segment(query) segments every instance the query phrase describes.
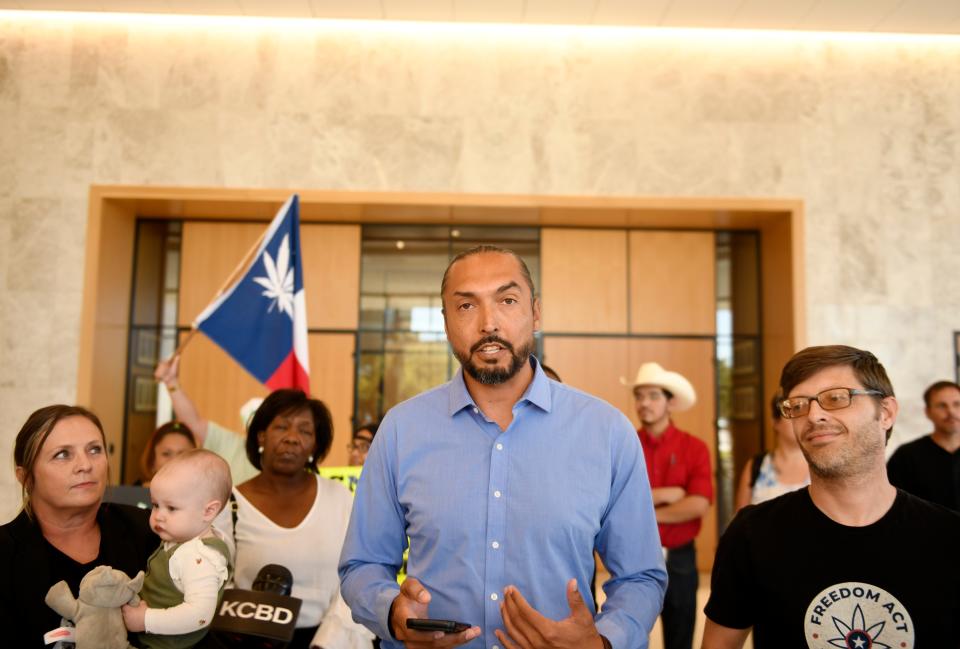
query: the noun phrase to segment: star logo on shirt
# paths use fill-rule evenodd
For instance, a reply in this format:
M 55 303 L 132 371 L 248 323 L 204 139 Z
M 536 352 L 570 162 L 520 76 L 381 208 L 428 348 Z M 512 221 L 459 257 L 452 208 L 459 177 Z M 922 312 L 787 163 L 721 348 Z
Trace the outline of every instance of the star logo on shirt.
M 875 646 L 879 649 L 891 649 L 889 645 L 879 641 L 886 623 L 879 621 L 867 628 L 865 618 L 862 608 L 858 603 L 855 607 L 849 624 L 836 617 L 831 618 L 840 636 L 827 640 L 831 645 L 844 649 L 871 649 Z

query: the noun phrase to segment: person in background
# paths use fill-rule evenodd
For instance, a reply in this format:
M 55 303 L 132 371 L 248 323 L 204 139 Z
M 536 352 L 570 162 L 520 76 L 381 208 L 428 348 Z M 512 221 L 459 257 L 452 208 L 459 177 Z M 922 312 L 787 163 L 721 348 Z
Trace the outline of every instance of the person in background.
M 648 362 L 641 365 L 634 382 L 620 381 L 632 387 L 637 415 L 641 425 L 637 432 L 644 452 L 661 543 L 665 551 L 668 582 L 662 614 L 665 649 L 688 649 L 692 647 L 696 616 L 696 597 L 699 581 L 694 541 L 701 528 L 701 519 L 707 512 L 713 497 L 712 474 L 708 449 L 705 442 L 673 425 L 672 413 L 688 410 L 696 404 L 696 393 L 688 380 L 678 373 L 666 371 L 658 363 Z
M 196 440 L 197 446 L 213 451 L 225 459 L 230 467 L 234 485 L 254 478 L 258 472 L 257 468 L 250 462 L 246 452 L 246 437 L 203 417 L 192 400 L 181 388 L 179 381 L 179 356 L 175 356 L 159 363 L 154 374 L 156 380 L 164 384 L 169 394 L 174 413 L 177 419 L 189 428 Z
M 809 468 L 794 434 L 790 421 L 782 417 L 779 404 L 783 396 L 778 390 L 771 402 L 771 414 L 776 440 L 774 450 L 768 453 L 761 453 L 749 460 L 743 470 L 738 488 L 735 508 L 739 510 L 749 504 L 757 504 L 803 487 L 810 483 Z
M 191 430 L 185 424 L 175 421 L 164 424 L 156 429 L 149 438 L 141 457 L 140 464 L 142 479 L 137 484 L 148 487 L 155 473 L 172 459 L 187 451 L 195 449 L 197 446 L 195 438 Z
M 58 581 L 65 580 L 73 594 L 77 595 L 82 577 L 96 566 L 106 565 L 121 570 L 133 577 L 143 568 L 159 541 L 148 525 L 148 512 L 132 507 L 101 502 L 108 480 L 108 464 L 104 431 L 98 417 L 84 407 L 52 404 L 31 414 L 17 435 L 14 447 L 15 475 L 22 488 L 23 509 L 14 520 L 0 527 L 0 626 L 3 630 L 3 645 L 20 649 L 40 649 L 44 647 L 44 634 L 59 627 L 62 618 L 43 602 L 47 592 Z
M 377 429 L 379 424 L 376 422 L 371 422 L 357 428 L 353 433 L 351 441 L 347 446 L 348 454 L 348 466 L 363 466 L 370 448 L 376 435 Z
M 739 511 L 720 540 L 714 564 L 702 649 L 739 649 L 753 628 L 754 647 L 822 648 L 837 647 L 855 649 L 955 646 L 960 627 L 960 515 L 894 488 L 887 479 L 884 449 L 899 409 L 887 372 L 872 353 L 840 344 L 802 349 L 790 359 L 781 372 L 781 413 L 789 420 L 810 468 L 811 486 Z
M 541 368 L 544 372 L 548 378 L 562 383 L 561 379 L 557 372 L 552 368 L 544 364 L 541 364 Z
M 950 381 L 937 381 L 924 391 L 925 413 L 933 426 L 933 432 L 918 439 L 900 446 L 888 460 L 887 469 L 891 484 L 914 495 L 960 512 L 960 385 Z
M 452 380 L 389 409 L 362 472 L 339 568 L 343 592 L 355 617 L 383 639 L 383 647 L 443 648 L 469 643 L 475 648 L 546 646 L 582 649 L 644 647 L 661 605 L 666 580 L 642 454 L 629 421 L 608 403 L 547 378 L 533 354 L 541 310 L 527 266 L 518 255 L 501 248 L 480 245 L 455 256 L 440 282 L 446 337 L 461 367 Z M 603 610 L 598 614 L 586 592 L 597 549 L 612 573 Z M 446 636 L 407 628 L 406 619 L 431 617 L 465 622 L 469 628 Z M 409 538 L 408 578 L 399 587 L 395 579 Z
M 337 565 L 352 505 L 352 495 L 342 483 L 315 475 L 317 467 L 330 450 L 333 438 L 333 427 L 329 410 L 321 401 L 310 398 L 300 390 L 280 389 L 271 393 L 258 408 L 249 425 L 245 446 L 249 462 L 260 472 L 234 489 L 230 501 L 236 505 L 221 512 L 215 523 L 235 548 L 235 572 L 233 581 L 236 588 L 251 589 L 257 574 L 265 564 L 278 564 L 290 569 L 294 579 L 291 595 L 303 600 L 290 649 L 321 647 L 327 649 L 368 649 L 373 636 L 353 620 L 340 594 Z

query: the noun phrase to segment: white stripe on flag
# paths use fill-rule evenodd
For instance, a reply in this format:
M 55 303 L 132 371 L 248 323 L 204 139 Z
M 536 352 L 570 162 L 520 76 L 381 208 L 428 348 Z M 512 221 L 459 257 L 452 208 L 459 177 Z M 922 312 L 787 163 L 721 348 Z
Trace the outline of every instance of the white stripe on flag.
M 307 324 L 307 316 L 304 290 L 301 288 L 294 296 L 294 314 L 293 341 L 294 353 L 300 365 L 309 378 L 310 373 L 309 362 Z

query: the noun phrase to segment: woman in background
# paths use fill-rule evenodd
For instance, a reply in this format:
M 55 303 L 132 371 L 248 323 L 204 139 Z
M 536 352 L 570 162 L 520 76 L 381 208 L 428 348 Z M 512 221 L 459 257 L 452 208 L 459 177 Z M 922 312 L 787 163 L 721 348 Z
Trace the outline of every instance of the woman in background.
M 737 511 L 749 504 L 757 504 L 809 485 L 810 481 L 808 465 L 797 442 L 790 421 L 783 418 L 778 405 L 784 396 L 778 392 L 771 401 L 771 413 L 776 442 L 772 452 L 760 454 L 750 459 L 744 468 L 737 491 L 736 507 Z
M 153 477 L 159 469 L 172 459 L 189 450 L 194 450 L 198 446 L 191 430 L 185 425 L 179 422 L 168 422 L 155 430 L 149 439 L 141 457 L 140 464 L 142 478 L 141 485 L 148 487 Z

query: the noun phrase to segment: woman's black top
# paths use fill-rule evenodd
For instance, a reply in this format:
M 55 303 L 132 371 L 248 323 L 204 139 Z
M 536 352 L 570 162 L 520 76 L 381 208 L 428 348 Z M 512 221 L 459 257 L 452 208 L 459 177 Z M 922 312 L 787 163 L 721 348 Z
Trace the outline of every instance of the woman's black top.
M 149 511 L 116 504 L 102 504 L 97 515 L 101 536 L 99 555 L 87 564 L 78 563 L 55 548 L 43 537 L 39 525 L 22 512 L 12 521 L 0 527 L 0 626 L 3 630 L 4 646 L 42 649 L 44 633 L 60 626 L 61 617 L 45 604 L 44 599 L 49 588 L 60 580 L 67 581 L 73 595 L 77 596 L 80 581 L 87 572 L 99 565 L 107 565 L 125 572 L 132 577 L 145 568 L 149 557 L 159 544 L 159 538 L 149 529 Z

